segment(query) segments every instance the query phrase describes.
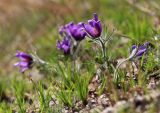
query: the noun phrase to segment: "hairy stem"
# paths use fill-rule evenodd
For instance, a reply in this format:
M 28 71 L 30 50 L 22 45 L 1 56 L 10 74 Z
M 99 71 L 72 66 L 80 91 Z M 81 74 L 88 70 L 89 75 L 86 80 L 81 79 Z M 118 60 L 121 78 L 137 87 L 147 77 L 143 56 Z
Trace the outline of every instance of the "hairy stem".
M 75 70 L 76 66 L 76 63 L 77 55 L 79 51 L 80 47 L 80 42 L 77 42 L 77 46 L 75 52 L 73 52 L 72 59 L 72 78 L 74 75 Z
M 127 61 L 131 59 L 129 58 L 126 59 L 118 64 L 116 67 L 115 71 L 114 72 L 114 79 L 115 83 L 117 83 L 119 78 L 118 73 L 117 72 L 120 66 Z
M 109 68 L 109 64 L 108 59 L 106 53 L 106 47 L 105 43 L 102 39 L 101 37 L 99 38 L 98 38 L 101 45 L 102 55 L 103 62 L 103 66 L 107 66 L 107 68 Z

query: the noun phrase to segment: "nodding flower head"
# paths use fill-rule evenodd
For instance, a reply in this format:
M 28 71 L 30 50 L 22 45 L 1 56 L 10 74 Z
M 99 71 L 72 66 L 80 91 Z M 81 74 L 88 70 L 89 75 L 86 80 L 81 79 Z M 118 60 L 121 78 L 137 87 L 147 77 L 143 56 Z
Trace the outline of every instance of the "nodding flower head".
M 102 28 L 100 20 L 99 21 L 98 16 L 95 12 L 94 14 L 94 18 L 92 20 L 88 20 L 88 22 L 86 25 L 84 22 L 83 26 L 86 32 L 93 38 L 99 38 L 97 37 L 101 36 Z
M 82 23 L 83 22 L 81 22 L 77 24 L 71 23 L 66 27 L 69 29 L 71 35 L 76 41 L 80 41 L 84 39 L 87 34 L 84 30 Z
M 58 39 L 57 43 L 57 47 L 58 49 L 63 50 L 63 51 L 65 55 L 70 54 L 71 43 L 71 39 L 67 37 L 66 37 L 60 42 Z
M 148 46 L 151 44 L 149 42 L 145 42 L 145 43 L 139 46 L 139 47 L 136 45 L 132 45 L 131 54 L 134 52 L 135 52 L 133 57 L 131 58 L 140 58 L 148 52 Z
M 31 68 L 33 63 L 33 59 L 32 56 L 26 53 L 18 51 L 16 54 L 16 57 L 19 58 L 19 62 L 15 63 L 14 66 L 16 66 L 20 67 L 20 72 L 24 73 L 25 71 Z

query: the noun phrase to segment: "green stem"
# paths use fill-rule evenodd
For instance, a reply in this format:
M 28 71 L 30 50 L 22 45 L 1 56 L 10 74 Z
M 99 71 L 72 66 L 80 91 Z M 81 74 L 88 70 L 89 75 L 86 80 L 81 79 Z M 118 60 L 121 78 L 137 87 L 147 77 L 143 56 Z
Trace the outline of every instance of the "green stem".
M 100 36 L 98 39 L 101 45 L 102 52 L 102 56 L 104 63 L 106 60 L 106 49 L 105 44 L 101 38 Z
M 80 42 L 77 42 L 77 47 L 74 53 L 73 54 L 73 58 L 72 56 L 74 63 L 77 57 L 78 52 L 80 48 Z
M 72 56 L 72 61 L 73 59 L 72 64 L 72 78 L 74 75 L 76 64 L 77 55 L 79 51 L 80 47 L 80 42 L 77 42 L 77 47 L 75 51 Z
M 104 43 L 102 43 L 102 49 L 103 59 L 105 63 L 107 59 L 106 54 L 106 48 Z
M 108 59 L 106 53 L 106 47 L 105 43 L 101 38 L 100 36 L 99 38 L 98 38 L 101 45 L 102 52 L 103 64 L 104 65 L 108 67 L 106 68 L 109 68 L 109 64 Z
M 117 72 L 120 66 L 127 61 L 131 59 L 129 58 L 126 59 L 118 64 L 116 67 L 115 71 L 114 72 L 114 80 L 117 85 L 118 81 L 119 77 Z

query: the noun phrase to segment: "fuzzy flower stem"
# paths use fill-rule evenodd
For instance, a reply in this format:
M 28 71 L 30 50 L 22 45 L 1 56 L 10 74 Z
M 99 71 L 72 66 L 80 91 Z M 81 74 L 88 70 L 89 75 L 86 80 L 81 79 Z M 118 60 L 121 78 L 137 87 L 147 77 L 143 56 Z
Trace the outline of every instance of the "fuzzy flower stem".
M 77 46 L 75 52 L 73 52 L 72 57 L 72 61 L 73 59 L 72 64 L 72 73 L 73 77 L 74 75 L 76 64 L 77 55 L 80 48 L 80 41 L 77 41 Z
M 102 52 L 102 56 L 104 61 L 106 60 L 106 48 L 104 43 L 102 39 L 100 38 L 102 37 L 98 38 L 101 45 Z
M 76 50 L 73 55 L 73 60 L 76 60 L 78 52 L 80 48 L 80 43 L 81 42 L 77 41 L 77 46 Z
M 44 65 L 45 64 L 49 64 L 49 63 L 45 61 L 40 58 L 39 57 L 36 52 L 33 56 L 33 53 L 32 56 L 35 60 L 36 61 L 41 64 Z
M 104 43 L 102 43 L 102 48 L 103 58 L 105 62 L 107 60 L 106 53 L 106 48 Z
M 118 81 L 119 76 L 118 76 L 117 72 L 120 66 L 127 61 L 131 59 L 132 58 L 128 58 L 118 64 L 116 67 L 115 71 L 114 72 L 114 80 L 116 84 Z
M 107 67 L 109 67 L 109 64 L 108 59 L 106 55 L 106 47 L 105 43 L 100 36 L 98 39 L 101 45 L 102 55 L 103 61 L 104 63 L 102 64 L 107 64 Z

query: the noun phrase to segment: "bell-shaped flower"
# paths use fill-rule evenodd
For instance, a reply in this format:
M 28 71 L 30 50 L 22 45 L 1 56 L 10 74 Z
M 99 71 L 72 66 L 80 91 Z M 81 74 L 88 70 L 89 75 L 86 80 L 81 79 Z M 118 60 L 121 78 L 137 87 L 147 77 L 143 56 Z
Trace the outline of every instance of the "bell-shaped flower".
M 80 41 L 84 39 L 87 34 L 84 30 L 82 23 L 83 22 L 81 22 L 77 24 L 71 23 L 68 25 L 68 28 L 72 37 L 77 41 Z
M 15 63 L 14 66 L 16 66 L 20 67 L 20 72 L 24 73 L 25 71 L 31 68 L 33 63 L 33 59 L 32 56 L 26 53 L 18 51 L 16 54 L 16 57 L 19 58 L 19 62 Z
M 57 44 L 57 49 L 58 49 L 63 51 L 65 55 L 70 54 L 71 42 L 70 38 L 66 37 L 60 42 L 58 39 Z
M 130 59 L 137 58 L 139 59 L 140 58 L 148 52 L 148 47 L 150 43 L 149 42 L 145 42 L 144 44 L 139 46 L 139 47 L 136 45 L 132 45 L 131 54 L 129 54 L 133 57 Z M 134 52 L 134 56 L 133 54 Z
M 85 30 L 91 37 L 92 38 L 96 38 L 100 37 L 102 32 L 102 28 L 100 20 L 99 21 L 98 16 L 95 12 L 94 14 L 94 18 L 92 20 L 88 20 L 88 21 L 87 25 L 85 22 L 83 25 L 83 26 Z

